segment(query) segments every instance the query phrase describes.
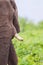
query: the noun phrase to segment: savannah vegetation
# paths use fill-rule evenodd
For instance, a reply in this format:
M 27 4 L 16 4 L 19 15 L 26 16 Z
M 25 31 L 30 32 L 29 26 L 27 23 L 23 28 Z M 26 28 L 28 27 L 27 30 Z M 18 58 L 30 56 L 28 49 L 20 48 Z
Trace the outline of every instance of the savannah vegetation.
M 12 41 L 14 45 L 18 58 L 18 65 L 43 65 L 43 21 L 41 21 L 36 25 L 30 21 L 27 20 L 23 18 L 19 18 L 19 21 L 21 32 L 18 34 L 24 38 L 24 42 L 23 40 L 22 42 L 17 40 L 17 39 L 14 38 Z

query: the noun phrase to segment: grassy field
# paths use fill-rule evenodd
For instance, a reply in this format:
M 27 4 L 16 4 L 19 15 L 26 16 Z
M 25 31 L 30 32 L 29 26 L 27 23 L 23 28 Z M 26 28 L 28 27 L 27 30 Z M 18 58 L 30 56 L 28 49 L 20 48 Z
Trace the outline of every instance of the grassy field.
M 21 35 L 24 39 L 25 40 L 21 42 L 14 38 L 12 41 L 13 41 L 14 47 L 15 47 L 18 58 L 18 65 L 43 65 L 43 21 L 40 22 L 42 23 L 40 23 L 37 25 L 36 25 L 32 23 L 28 23 L 28 21 L 24 19 L 22 18 L 18 20 L 21 22 L 19 22 L 20 24 L 21 33 L 20 31 L 19 35 Z M 27 23 L 25 22 L 27 21 Z

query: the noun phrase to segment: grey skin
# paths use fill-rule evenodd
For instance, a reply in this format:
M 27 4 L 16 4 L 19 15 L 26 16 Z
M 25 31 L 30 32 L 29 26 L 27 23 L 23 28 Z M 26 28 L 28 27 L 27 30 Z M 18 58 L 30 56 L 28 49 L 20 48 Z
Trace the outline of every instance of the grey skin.
M 18 39 L 21 40 L 21 37 L 18 36 L 17 31 L 18 29 L 19 30 L 18 26 L 17 25 L 18 18 L 17 20 L 18 15 L 16 18 L 16 14 L 18 13 L 15 13 L 15 9 L 14 11 L 9 0 L 0 0 L 0 65 L 8 65 L 6 64 L 10 65 L 8 64 L 13 65 L 17 65 L 18 61 L 15 50 L 13 46 L 11 41 L 14 36 Z M 20 31 L 18 31 L 18 32 L 19 32 Z M 10 53 L 11 53 L 11 54 L 10 55 Z

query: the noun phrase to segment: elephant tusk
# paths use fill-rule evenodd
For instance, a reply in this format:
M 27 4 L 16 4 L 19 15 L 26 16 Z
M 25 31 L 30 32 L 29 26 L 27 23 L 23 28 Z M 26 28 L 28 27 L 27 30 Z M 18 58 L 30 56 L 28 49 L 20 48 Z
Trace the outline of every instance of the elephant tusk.
M 15 36 L 15 38 L 19 40 L 19 41 L 23 41 L 23 38 L 21 37 L 16 33 Z

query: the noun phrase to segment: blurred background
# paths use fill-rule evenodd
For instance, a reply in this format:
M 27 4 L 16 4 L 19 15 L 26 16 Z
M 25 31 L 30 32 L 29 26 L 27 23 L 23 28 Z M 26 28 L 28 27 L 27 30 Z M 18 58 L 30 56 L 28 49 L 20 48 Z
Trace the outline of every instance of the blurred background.
M 19 17 L 18 18 L 20 26 L 20 28 L 21 32 L 18 34 L 24 38 L 24 41 L 21 42 L 14 38 L 12 41 L 16 50 L 16 51 L 18 58 L 18 65 L 43 65 L 43 0 L 15 0 L 18 8 L 18 13 Z
M 33 20 L 34 23 L 36 23 L 42 20 L 43 20 L 43 0 L 16 0 L 16 2 L 18 9 L 19 16 L 27 18 L 29 20 Z

